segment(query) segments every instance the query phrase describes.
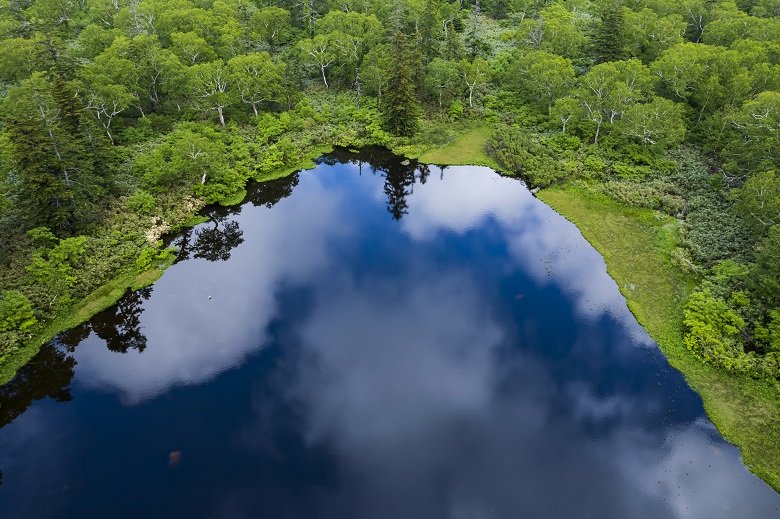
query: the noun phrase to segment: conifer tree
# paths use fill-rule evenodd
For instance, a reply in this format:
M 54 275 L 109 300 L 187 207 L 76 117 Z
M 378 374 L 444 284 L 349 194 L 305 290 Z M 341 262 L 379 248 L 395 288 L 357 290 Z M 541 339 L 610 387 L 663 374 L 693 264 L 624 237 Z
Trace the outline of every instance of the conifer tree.
M 437 7 L 433 0 L 426 0 L 425 15 L 422 19 L 420 26 L 420 42 L 419 46 L 425 66 L 439 56 L 439 19 Z
M 419 127 L 420 110 L 416 94 L 414 71 L 412 65 L 412 54 L 405 34 L 397 28 L 392 39 L 392 47 L 395 53 L 395 59 L 390 68 L 387 88 L 386 101 L 383 112 L 386 131 L 402 136 L 412 136 Z
M 98 166 L 102 160 L 107 167 L 110 160 L 102 148 L 107 145 L 101 140 L 101 133 L 92 131 L 85 125 L 81 103 L 66 81 L 55 74 L 49 81 L 43 74 L 37 73 L 9 93 L 8 109 L 3 118 L 6 142 L 4 158 L 18 180 L 14 189 L 17 203 L 25 212 L 32 225 L 45 225 L 55 230 L 72 232 L 77 223 L 88 218 L 94 209 L 94 204 L 104 193 L 105 183 Z
M 598 64 L 606 62 L 619 61 L 626 58 L 626 53 L 627 41 L 623 7 L 617 2 L 607 5 L 601 14 L 600 21 L 596 28 L 592 44 L 592 51 L 595 63 Z

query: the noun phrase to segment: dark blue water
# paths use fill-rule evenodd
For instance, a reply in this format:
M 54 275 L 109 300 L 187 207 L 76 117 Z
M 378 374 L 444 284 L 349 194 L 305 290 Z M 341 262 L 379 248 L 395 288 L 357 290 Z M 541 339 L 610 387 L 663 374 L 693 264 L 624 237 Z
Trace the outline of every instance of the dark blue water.
M 373 149 L 360 157 L 342 153 L 327 156 L 315 170 L 254 187 L 242 207 L 210 211 L 213 220 L 176 238 L 181 258 L 153 287 L 128 295 L 118 306 L 56 339 L 0 393 L 0 514 L 1 518 L 373 518 L 763 518 L 780 517 L 780 496 L 742 466 L 737 449 L 723 440 L 705 416 L 701 402 L 633 318 L 602 260 L 571 224 L 530 195 L 521 183 L 479 167 L 426 168 Z

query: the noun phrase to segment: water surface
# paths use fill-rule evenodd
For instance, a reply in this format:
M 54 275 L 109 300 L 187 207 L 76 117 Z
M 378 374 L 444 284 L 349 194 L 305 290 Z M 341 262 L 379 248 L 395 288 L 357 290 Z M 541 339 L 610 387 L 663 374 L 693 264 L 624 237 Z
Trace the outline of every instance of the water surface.
M 737 449 L 725 442 L 707 419 L 701 403 L 632 316 L 602 260 L 571 224 L 532 196 L 521 183 L 480 167 L 422 167 L 376 149 L 357 155 L 339 152 L 324 157 L 316 169 L 252 188 L 242 206 L 208 210 L 213 220 L 175 238 L 180 258 L 154 286 L 131 294 L 86 324 L 61 335 L 0 392 L 0 518 L 125 517 L 455 519 L 542 517 L 613 518 L 780 518 L 780 496 L 742 466 Z

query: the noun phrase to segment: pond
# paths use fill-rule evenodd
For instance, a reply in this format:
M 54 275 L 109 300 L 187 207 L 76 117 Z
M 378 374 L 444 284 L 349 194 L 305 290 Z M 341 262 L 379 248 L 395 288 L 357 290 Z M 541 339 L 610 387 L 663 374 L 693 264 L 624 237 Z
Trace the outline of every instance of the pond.
M 691 518 L 780 517 L 780 496 L 741 465 L 738 450 L 721 437 L 705 415 L 701 401 L 632 316 L 601 258 L 572 224 L 531 195 L 520 181 L 499 176 L 487 168 L 421 166 L 375 148 L 356 154 L 341 150 L 321 158 L 316 169 L 264 184 L 252 184 L 242 206 L 209 209 L 211 220 L 174 238 L 180 258 L 154 286 L 127 295 L 116 306 L 54 340 L 0 392 L 0 518 L 65 517 L 346 518 Z

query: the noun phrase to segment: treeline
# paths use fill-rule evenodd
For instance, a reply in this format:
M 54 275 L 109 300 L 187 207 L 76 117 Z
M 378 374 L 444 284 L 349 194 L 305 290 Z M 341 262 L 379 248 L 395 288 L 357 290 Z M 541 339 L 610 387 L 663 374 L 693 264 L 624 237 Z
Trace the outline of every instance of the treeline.
M 248 178 L 265 179 L 296 163 L 321 146 L 381 144 L 405 151 L 446 143 L 457 120 L 482 120 L 497 128 L 488 150 L 508 172 L 519 174 L 536 186 L 573 181 L 628 205 L 656 208 L 686 221 L 672 260 L 705 279 L 686 305 L 687 346 L 698 356 L 728 369 L 776 379 L 780 374 L 780 177 L 780 2 L 772 0 L 734 2 L 694 0 L 556 0 L 396 0 L 283 0 L 4 0 L 0 7 L 0 233 L 0 358 L 12 351 L 76 301 L 127 268 L 142 270 L 171 258 L 159 238 L 182 224 L 205 203 L 240 201 Z

